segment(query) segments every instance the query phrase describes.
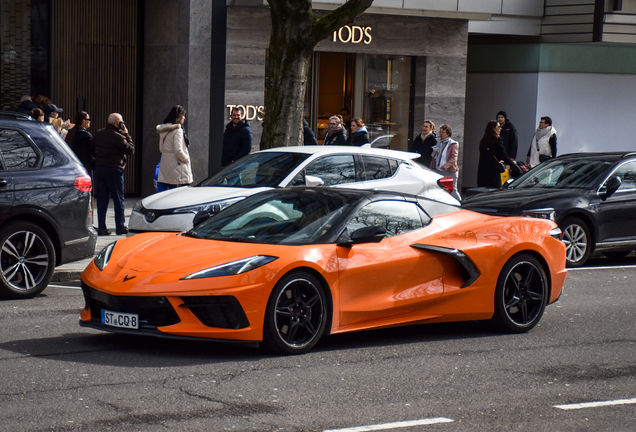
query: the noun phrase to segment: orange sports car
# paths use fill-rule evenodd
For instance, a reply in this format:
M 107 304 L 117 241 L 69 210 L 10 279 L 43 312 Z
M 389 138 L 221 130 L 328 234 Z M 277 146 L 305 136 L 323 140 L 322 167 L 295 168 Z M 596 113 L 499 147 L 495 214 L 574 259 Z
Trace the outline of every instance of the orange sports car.
M 560 230 L 553 221 L 534 218 L 488 216 L 425 198 L 386 192 L 324 188 L 294 188 L 269 191 L 249 197 L 183 233 L 146 233 L 122 239 L 105 247 L 81 275 L 86 307 L 81 312 L 81 326 L 107 331 L 184 338 L 205 338 L 220 341 L 257 342 L 272 350 L 286 354 L 304 353 L 312 348 L 323 335 L 419 323 L 484 320 L 507 332 L 527 332 L 539 322 L 546 306 L 559 298 L 566 277 L 565 252 Z

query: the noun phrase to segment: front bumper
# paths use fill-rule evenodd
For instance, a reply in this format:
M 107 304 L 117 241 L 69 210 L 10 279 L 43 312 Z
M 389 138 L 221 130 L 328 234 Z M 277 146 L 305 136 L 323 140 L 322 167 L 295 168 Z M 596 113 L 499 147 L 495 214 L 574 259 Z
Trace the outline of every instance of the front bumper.
M 181 232 L 190 230 L 193 226 L 194 213 L 187 213 L 165 214 L 159 216 L 151 222 L 148 221 L 144 214 L 137 211 L 132 211 L 129 220 L 128 228 L 130 233 L 155 232 Z

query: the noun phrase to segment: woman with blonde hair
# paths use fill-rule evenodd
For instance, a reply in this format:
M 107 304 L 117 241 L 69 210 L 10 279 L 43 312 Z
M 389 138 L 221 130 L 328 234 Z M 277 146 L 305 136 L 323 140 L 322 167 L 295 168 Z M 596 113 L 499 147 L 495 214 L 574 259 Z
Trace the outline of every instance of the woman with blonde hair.
M 346 145 L 347 137 L 346 130 L 343 126 L 342 122 L 342 118 L 339 116 L 331 116 L 329 119 L 329 124 L 327 133 L 323 141 L 323 145 Z

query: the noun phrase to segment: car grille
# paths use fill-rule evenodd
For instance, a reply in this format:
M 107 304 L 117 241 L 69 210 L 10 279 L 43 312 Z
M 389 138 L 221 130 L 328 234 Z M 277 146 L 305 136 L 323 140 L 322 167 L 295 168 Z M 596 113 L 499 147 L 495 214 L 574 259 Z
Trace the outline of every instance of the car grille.
M 205 326 L 212 327 L 230 329 L 241 329 L 249 326 L 249 322 L 238 300 L 232 296 L 197 296 L 195 297 L 182 297 L 183 304 L 178 307 L 187 307 Z
M 131 313 L 138 314 L 139 324 L 139 329 L 153 329 L 157 327 L 172 325 L 180 322 L 180 318 L 169 302 L 165 297 L 118 296 L 107 294 L 89 287 L 82 282 L 82 288 L 87 308 L 90 308 L 93 322 L 101 323 L 101 315 L 102 309 L 118 312 Z

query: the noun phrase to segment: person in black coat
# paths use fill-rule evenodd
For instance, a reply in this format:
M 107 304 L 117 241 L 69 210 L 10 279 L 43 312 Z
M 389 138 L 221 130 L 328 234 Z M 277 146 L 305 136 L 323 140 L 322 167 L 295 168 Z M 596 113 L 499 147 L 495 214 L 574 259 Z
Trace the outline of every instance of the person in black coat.
M 64 140 L 74 152 L 80 160 L 88 173 L 92 179 L 95 159 L 93 144 L 93 136 L 87 130 L 90 126 L 91 119 L 88 113 L 84 111 L 80 111 L 76 113 L 74 127 L 70 129 Z
M 351 135 L 347 138 L 346 145 L 361 146 L 365 144 L 370 143 L 368 131 L 362 119 L 358 117 L 354 117 L 351 121 Z
M 328 131 L 323 141 L 323 145 L 346 145 L 347 137 L 346 129 L 343 127 L 342 120 L 340 116 L 330 116 L 329 122 Z
M 304 141 L 303 143 L 305 146 L 310 145 L 318 145 L 318 143 L 315 135 L 313 131 L 309 126 L 307 120 L 303 118 L 303 135 Z
M 422 156 L 414 160 L 426 167 L 430 169 L 432 158 L 432 147 L 437 144 L 437 137 L 435 134 L 435 124 L 430 120 L 425 120 L 422 126 L 422 133 L 418 135 L 408 147 L 408 151 L 418 153 Z
M 249 154 L 252 148 L 252 132 L 248 121 L 242 118 L 241 108 L 233 107 L 231 113 L 231 120 L 226 126 L 223 139 L 223 148 L 221 164 L 224 167 L 237 160 Z
M 500 136 L 504 145 L 506 152 L 511 159 L 515 160 L 517 155 L 518 141 L 518 136 L 517 131 L 514 125 L 509 120 L 505 111 L 501 111 L 497 113 L 497 120 L 501 127 Z
M 479 147 L 480 155 L 478 169 L 478 177 L 477 181 L 478 187 L 497 188 L 501 188 L 501 174 L 499 161 L 503 160 L 505 164 L 510 166 L 514 176 L 521 175 L 520 169 L 508 155 L 505 150 L 503 142 L 500 136 L 501 125 L 496 121 L 488 121 L 484 135 L 480 142 Z

